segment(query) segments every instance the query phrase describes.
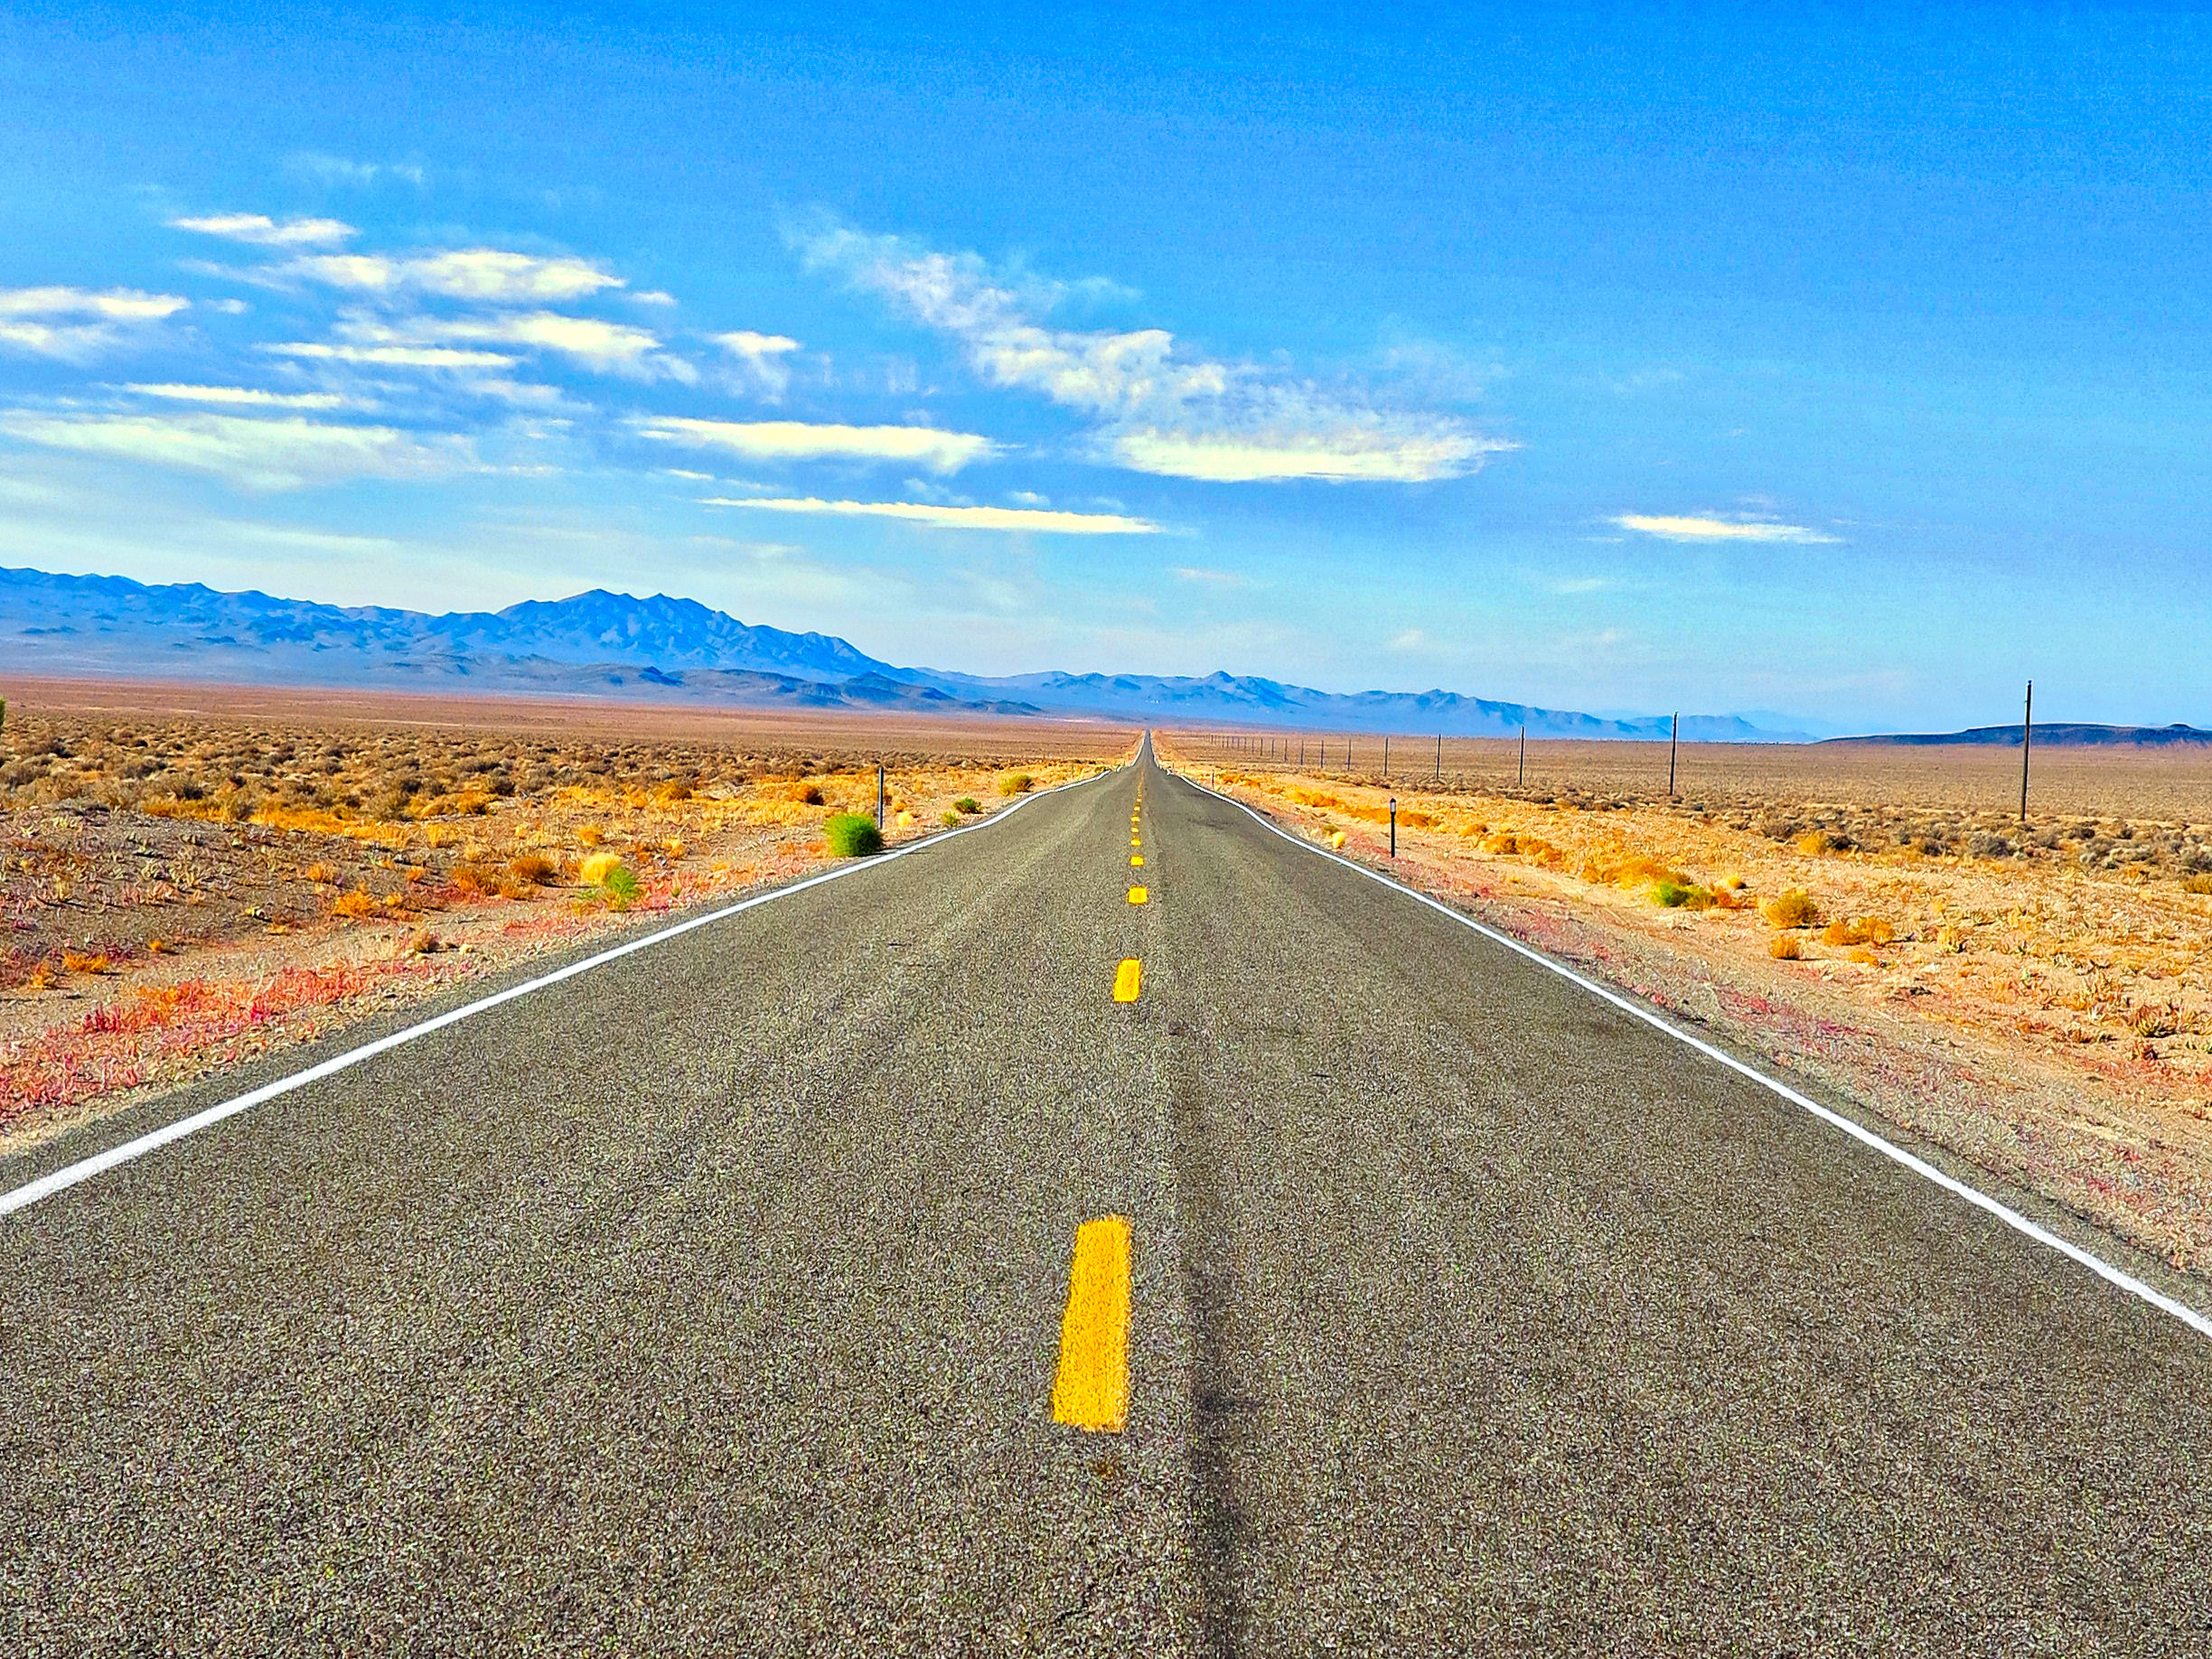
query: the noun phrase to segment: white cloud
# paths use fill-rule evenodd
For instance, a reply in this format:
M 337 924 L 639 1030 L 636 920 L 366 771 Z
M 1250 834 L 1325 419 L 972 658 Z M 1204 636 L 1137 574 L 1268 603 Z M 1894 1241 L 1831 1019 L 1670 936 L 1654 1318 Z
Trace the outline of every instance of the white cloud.
M 1478 466 L 1483 455 L 1513 446 L 1480 438 L 1455 423 L 1442 422 L 1426 432 L 1405 421 L 1389 422 L 1370 414 L 1364 417 L 1345 414 L 1324 425 L 1250 432 L 1132 430 L 1110 439 L 1111 453 L 1126 467 L 1145 473 L 1215 482 L 1277 481 L 1305 478 L 1336 481 L 1422 482 L 1459 475 Z
M 1832 543 L 1839 539 L 1808 528 L 1764 520 L 1738 519 L 1706 515 L 1652 515 L 1623 514 L 1609 520 L 1623 529 L 1669 540 L 1697 542 L 1748 541 L 1767 543 Z
M 1394 652 L 1419 653 L 1429 651 L 1435 649 L 1436 643 L 1428 634 L 1419 628 L 1407 628 L 1395 635 L 1388 642 L 1388 648 Z
M 342 288 L 382 294 L 411 290 L 485 304 L 538 304 L 583 298 L 605 288 L 623 286 L 623 279 L 588 261 L 567 256 L 541 258 L 486 247 L 408 257 L 356 254 L 318 255 L 295 259 L 280 267 L 283 272 Z
M 1001 276 L 971 254 L 951 255 L 917 248 L 895 237 L 870 237 L 839 225 L 796 239 L 810 265 L 840 271 L 854 286 L 886 296 L 925 325 L 957 339 L 975 371 L 992 385 L 1034 391 L 1101 422 L 1097 445 L 1102 457 L 1135 471 L 1218 482 L 1299 480 L 1419 482 L 1463 475 L 1513 445 L 1483 436 L 1456 417 L 1376 407 L 1355 388 L 1332 391 L 1255 365 L 1237 365 L 1180 351 L 1166 330 L 1083 331 L 1047 327 L 1039 318 L 1071 295 L 1070 286 Z
M 173 228 L 256 245 L 282 248 L 328 247 L 342 244 L 358 234 L 354 228 L 338 220 L 324 218 L 295 218 L 279 222 L 261 214 L 233 213 L 171 219 L 167 223 Z
M 1159 533 L 1159 525 L 1142 519 L 1113 515 L 980 506 L 953 506 L 923 502 L 835 501 L 814 498 L 752 499 L 718 497 L 703 499 L 701 505 L 745 508 L 789 513 L 883 517 L 939 528 L 997 531 L 1018 531 L 1087 535 Z
M 800 342 L 789 337 L 742 330 L 717 334 L 713 338 L 738 362 L 749 381 L 771 399 L 782 398 L 791 380 L 791 368 L 783 360 L 800 349 Z
M 448 473 L 470 460 L 465 445 L 451 438 L 426 442 L 412 435 L 385 426 L 332 425 L 295 417 L 256 418 L 225 415 L 52 416 L 18 410 L 0 417 L 0 432 L 49 447 L 211 473 L 255 492 L 285 491 L 364 477 L 414 478 Z
M 209 404 L 325 410 L 342 408 L 346 400 L 334 393 L 281 393 L 239 387 L 169 383 L 133 383 L 124 389 L 135 394 L 170 400 Z
M 180 296 L 123 289 L 93 291 L 67 286 L 52 286 L 0 290 L 0 342 L 43 355 L 67 359 L 79 358 L 122 343 L 129 332 L 149 327 L 188 307 L 190 302 Z
M 1172 573 L 1181 580 L 1222 587 L 1237 587 L 1248 585 L 1246 578 L 1235 573 L 1204 567 L 1178 567 L 1174 568 Z
M 394 345 L 364 345 L 308 342 L 267 343 L 258 349 L 272 354 L 301 359 L 385 366 L 459 370 L 509 368 L 517 361 L 511 355 L 441 347 Z
M 342 338 L 359 346 L 417 348 L 483 343 L 558 352 L 595 370 L 645 379 L 660 376 L 689 382 L 697 373 L 688 363 L 661 352 L 659 336 L 634 326 L 545 310 L 474 318 L 410 317 L 395 323 L 374 322 L 357 316 L 343 320 L 337 330 Z
M 914 426 L 858 426 L 788 421 L 740 423 L 691 418 L 657 417 L 639 418 L 633 423 L 642 436 L 698 447 L 726 449 L 752 459 L 783 461 L 839 458 L 913 464 L 943 475 L 997 454 L 997 445 L 980 436 Z

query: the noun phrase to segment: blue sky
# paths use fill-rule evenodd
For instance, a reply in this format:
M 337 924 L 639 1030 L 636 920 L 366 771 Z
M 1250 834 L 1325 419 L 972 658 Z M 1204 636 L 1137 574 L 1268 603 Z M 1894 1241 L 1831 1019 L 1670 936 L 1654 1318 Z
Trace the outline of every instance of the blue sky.
M 1024 14 L 976 5 L 807 13 L 678 8 L 458 12 L 17 8 L 0 17 L 0 562 L 444 610 L 603 586 L 691 595 L 753 621 L 837 633 L 890 660 L 994 673 L 1047 668 L 1257 672 L 1336 689 L 1433 686 L 1585 709 L 1780 709 L 1840 726 L 1945 726 L 2005 719 L 2031 673 L 2049 717 L 2212 723 L 2207 193 L 2212 170 L 2212 28 L 2188 12 L 1627 9 L 1420 14 L 1349 23 L 1335 9 Z

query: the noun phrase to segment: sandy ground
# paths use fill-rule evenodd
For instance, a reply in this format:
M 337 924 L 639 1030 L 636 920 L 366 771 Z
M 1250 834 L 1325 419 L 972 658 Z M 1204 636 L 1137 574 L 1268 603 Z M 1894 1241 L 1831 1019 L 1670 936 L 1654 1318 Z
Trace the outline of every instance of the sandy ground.
M 1776 801 L 1720 796 L 1676 801 L 1617 794 L 1514 796 L 1467 782 L 1423 783 L 1198 764 L 1204 740 L 1168 736 L 1162 754 L 1303 834 L 1378 863 L 1388 860 L 1390 799 L 1399 804 L 1398 874 L 1549 952 L 1716 1032 L 1729 1045 L 1814 1078 L 1871 1112 L 2194 1273 L 2212 1272 L 2212 891 L 2189 867 L 2199 841 L 2189 824 L 2158 859 L 2113 862 L 2091 839 L 2020 844 L 1977 856 L 1965 835 L 1933 855 L 1902 841 L 1801 827 L 1882 810 L 1874 803 L 1795 802 L 1786 824 L 1768 821 Z M 2110 787 L 2119 770 L 2108 759 L 2094 769 Z M 1914 810 L 1958 814 L 1938 797 Z

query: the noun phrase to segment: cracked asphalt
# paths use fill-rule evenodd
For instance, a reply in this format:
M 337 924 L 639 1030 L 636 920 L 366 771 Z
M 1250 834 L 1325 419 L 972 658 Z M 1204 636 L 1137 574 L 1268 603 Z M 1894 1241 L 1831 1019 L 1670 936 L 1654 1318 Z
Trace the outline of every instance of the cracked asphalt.
M 2201 1654 L 2212 1651 L 2212 1342 L 1535 964 L 1283 839 L 1148 760 L 1029 803 L 1010 818 L 667 941 L 422 1038 L 0 1218 L 0 1649 L 11 1653 Z M 1075 1228 L 1106 1214 L 1132 1223 L 1128 1428 L 1117 1436 L 1055 1425 L 1050 1401 Z M 230 1091 L 192 1092 L 0 1168 L 0 1190 Z M 1116 963 L 1142 961 L 1139 999 L 1111 1000 Z M 1129 868 L 1127 822 L 1140 789 L 1144 870 Z

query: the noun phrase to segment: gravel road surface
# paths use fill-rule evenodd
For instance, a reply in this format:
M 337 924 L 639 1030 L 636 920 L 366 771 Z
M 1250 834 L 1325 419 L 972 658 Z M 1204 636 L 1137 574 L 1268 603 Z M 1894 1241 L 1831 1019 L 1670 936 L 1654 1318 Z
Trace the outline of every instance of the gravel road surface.
M 1157 769 L 1139 764 L 1026 804 L 1012 817 L 702 927 L 445 1028 L 0 1217 L 0 1653 L 2201 1654 L 2212 1651 L 2212 1342 L 1710 1060 L 1443 916 L 1267 832 L 1242 811 Z M 1126 1428 L 1096 1433 L 1053 1420 L 1076 1229 L 1129 1217 Z M 0 1192 L 239 1090 L 236 1078 L 0 1166 Z M 1112 994 L 1126 959 L 1142 963 L 1134 1001 Z

